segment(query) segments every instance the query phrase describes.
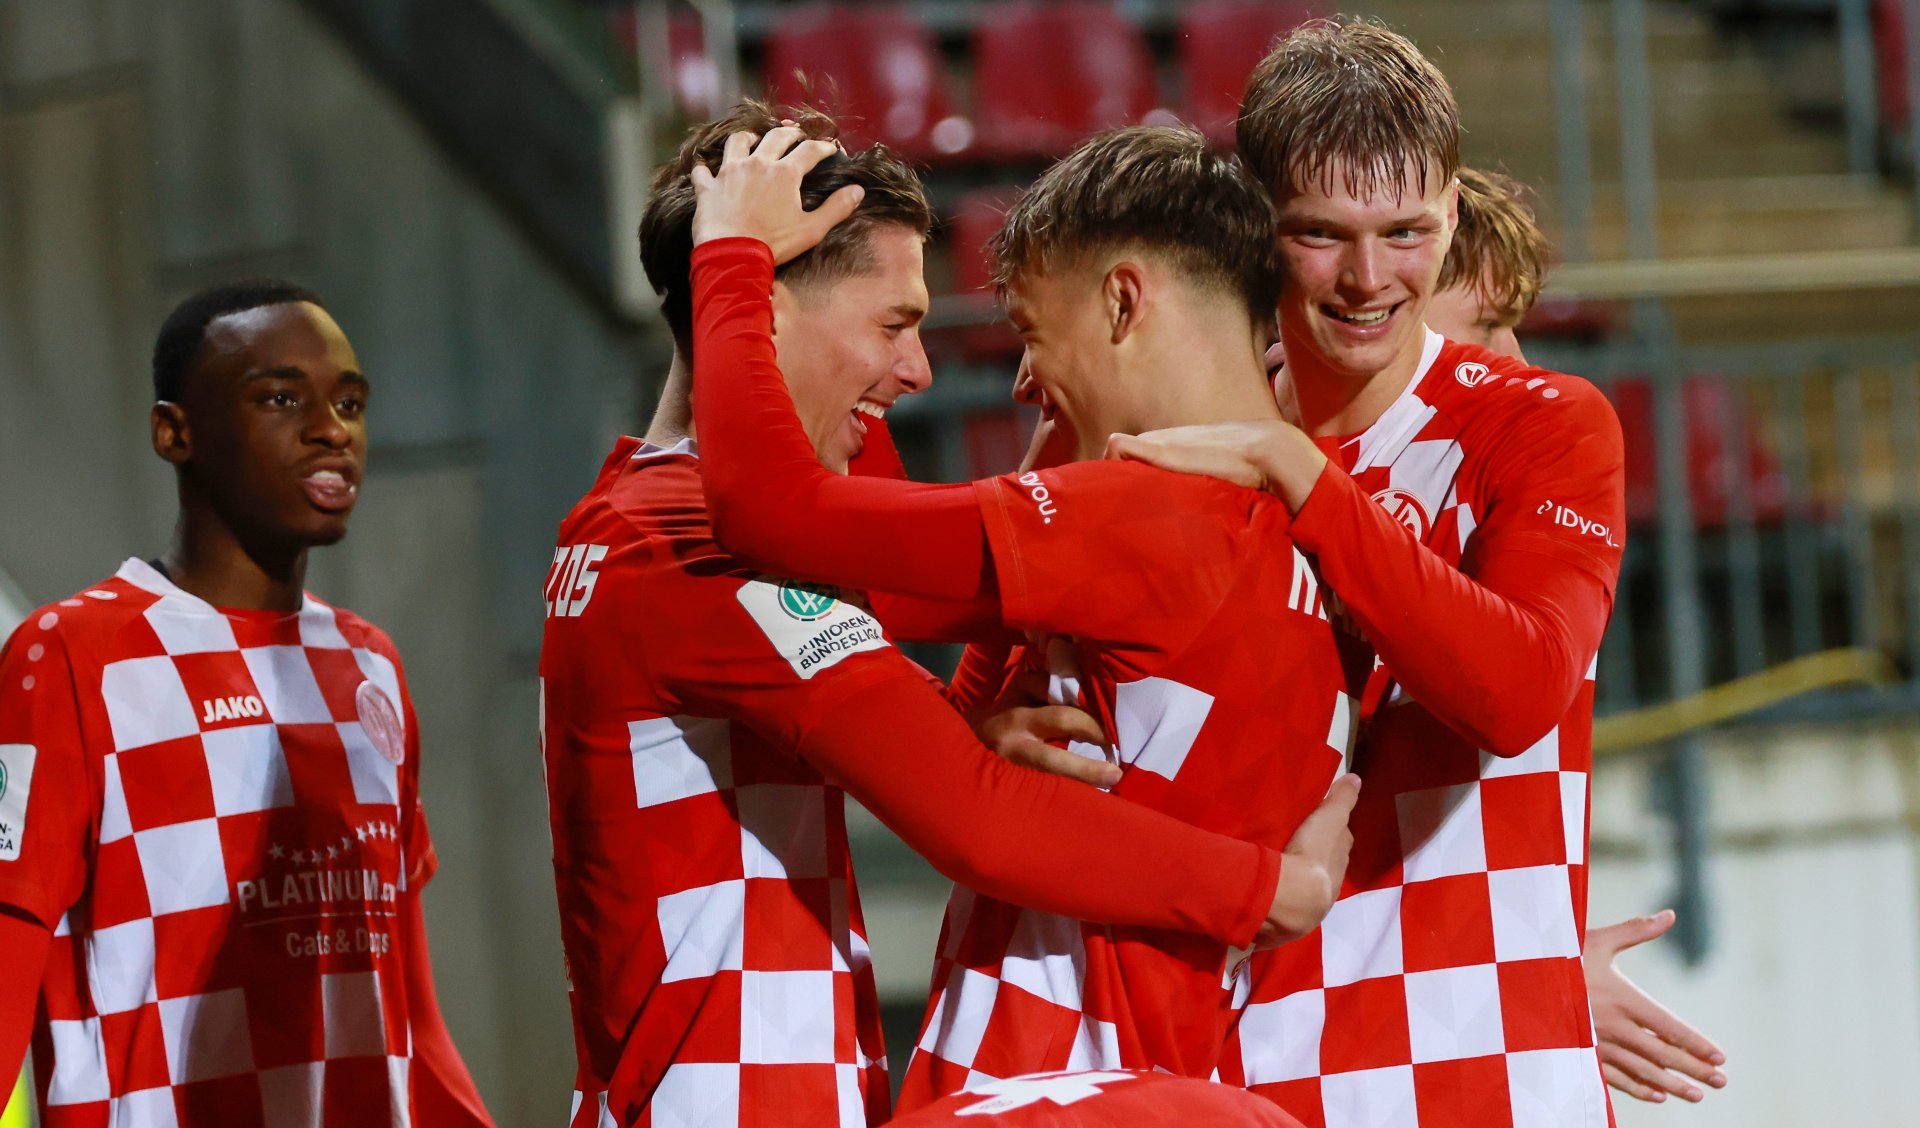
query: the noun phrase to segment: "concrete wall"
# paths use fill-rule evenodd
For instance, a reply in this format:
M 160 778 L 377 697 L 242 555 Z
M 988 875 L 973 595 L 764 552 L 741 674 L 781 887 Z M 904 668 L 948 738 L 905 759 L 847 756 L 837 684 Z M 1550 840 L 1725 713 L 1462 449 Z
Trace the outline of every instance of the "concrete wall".
M 1620 963 L 1638 983 L 1723 1045 L 1730 1084 L 1696 1108 L 1674 1099 L 1659 1107 L 1616 1097 L 1622 1128 L 1799 1128 L 1806 1125 L 1894 1128 L 1918 1123 L 1910 1079 L 1920 1062 L 1920 839 L 1920 725 L 1905 721 L 1739 730 L 1716 735 L 1708 744 L 1710 850 L 1707 874 L 1712 949 L 1699 967 L 1685 967 L 1673 945 L 1663 941 L 1627 953 Z M 1668 906 L 1673 872 L 1665 822 L 1649 813 L 1650 765 L 1629 759 L 1605 763 L 1595 777 L 1591 924 L 1602 924 Z
M 442 999 L 456 1038 L 501 1124 L 558 1123 L 574 1072 L 533 711 L 541 591 L 554 525 L 587 484 L 616 431 L 632 427 L 637 352 L 625 333 L 602 319 L 333 36 L 292 0 L 0 0 L 0 566 L 34 602 L 57 598 L 166 543 L 173 511 L 170 478 L 147 447 L 148 357 L 154 331 L 173 302 L 197 286 L 241 274 L 286 274 L 325 296 L 374 382 L 371 473 L 347 543 L 316 555 L 310 586 L 388 628 L 404 655 L 423 719 L 425 803 L 443 865 L 426 903 Z

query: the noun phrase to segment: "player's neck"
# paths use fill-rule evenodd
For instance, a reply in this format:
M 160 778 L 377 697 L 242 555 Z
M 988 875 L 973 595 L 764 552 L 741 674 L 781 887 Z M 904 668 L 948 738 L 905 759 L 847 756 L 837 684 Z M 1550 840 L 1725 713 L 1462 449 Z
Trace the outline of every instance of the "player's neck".
M 1281 418 L 1266 375 L 1261 344 L 1245 334 L 1236 336 L 1230 330 L 1219 333 L 1192 335 L 1176 342 L 1150 365 L 1137 385 L 1144 393 L 1132 421 L 1136 432 L 1197 424 L 1261 421 Z
M 307 548 L 249 544 L 207 507 L 183 505 L 171 545 L 159 561 L 174 585 L 216 607 L 241 610 L 297 611 L 303 603 Z
M 1380 418 L 1403 393 L 1416 374 L 1425 344 L 1425 332 L 1415 335 L 1409 347 L 1384 368 L 1372 373 L 1355 373 L 1338 369 L 1308 347 L 1287 351 L 1286 368 L 1299 414 L 1299 425 L 1308 435 L 1316 437 L 1353 435 L 1365 430 Z

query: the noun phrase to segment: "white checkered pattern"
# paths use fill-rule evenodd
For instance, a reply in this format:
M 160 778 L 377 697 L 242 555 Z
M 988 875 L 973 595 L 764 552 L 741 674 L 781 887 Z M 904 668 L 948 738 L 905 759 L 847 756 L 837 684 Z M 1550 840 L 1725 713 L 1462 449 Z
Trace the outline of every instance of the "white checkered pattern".
M 113 580 L 36 618 L 23 630 L 60 631 L 81 697 L 81 755 L 97 759 L 100 794 L 64 797 L 97 811 L 98 836 L 89 846 L 87 896 L 61 919 L 49 965 L 77 971 L 47 979 L 36 1057 L 48 1080 L 44 1121 L 50 1128 L 94 1124 L 324 1128 L 409 1122 L 407 1019 L 392 952 L 396 893 L 431 869 L 424 831 L 416 819 L 415 766 L 403 747 L 384 755 L 361 730 L 355 691 L 371 678 L 399 712 L 404 693 L 388 641 L 373 628 L 310 597 L 298 614 L 222 613 L 187 594 L 142 562 L 128 561 Z
M 1304 1120 L 1331 1128 L 1602 1128 L 1610 1122 L 1580 970 L 1592 691 L 1590 666 L 1585 687 L 1561 725 L 1519 756 L 1500 758 L 1471 747 L 1396 688 L 1372 719 L 1355 760 L 1368 782 L 1352 822 L 1356 840 L 1347 891 L 1314 936 L 1251 960 L 1236 993 L 1243 1003 L 1219 1076 L 1268 1095 Z M 1452 379 L 1455 347 L 1429 334 L 1420 376 L 1374 426 L 1342 448 L 1343 459 L 1364 493 L 1419 499 L 1425 544 L 1457 566 L 1491 499 L 1493 473 L 1475 468 L 1473 416 L 1496 390 L 1467 388 Z

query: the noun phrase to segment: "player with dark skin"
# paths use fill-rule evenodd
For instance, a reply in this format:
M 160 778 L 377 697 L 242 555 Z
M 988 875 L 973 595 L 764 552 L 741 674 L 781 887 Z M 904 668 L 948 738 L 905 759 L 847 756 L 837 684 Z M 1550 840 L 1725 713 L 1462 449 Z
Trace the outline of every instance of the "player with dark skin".
M 310 301 L 282 301 L 213 318 L 176 401 L 156 401 L 149 417 L 152 450 L 175 469 L 179 508 L 172 543 L 154 563 L 176 586 L 218 608 L 297 612 L 302 605 L 309 550 L 341 541 L 358 496 L 367 449 L 366 412 L 370 386 L 348 339 L 327 311 Z M 434 996 L 418 890 L 408 890 L 401 898 L 398 930 L 404 934 L 407 989 L 413 1013 L 415 1124 L 492 1124 L 447 1033 Z M 16 1077 L 31 1035 L 36 1001 L 52 935 L 50 928 L 13 907 L 0 903 L 0 949 L 8 953 L 6 976 L 0 976 L 0 1076 Z

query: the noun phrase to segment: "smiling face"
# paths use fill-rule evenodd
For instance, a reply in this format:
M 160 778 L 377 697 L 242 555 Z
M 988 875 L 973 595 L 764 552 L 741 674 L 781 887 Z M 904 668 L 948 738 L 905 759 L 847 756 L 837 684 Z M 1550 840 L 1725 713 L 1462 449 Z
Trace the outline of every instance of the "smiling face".
M 899 224 L 877 225 L 867 236 L 873 269 L 855 275 L 774 287 L 774 336 L 777 358 L 799 418 L 823 466 L 840 473 L 863 446 L 867 417 L 881 418 L 901 396 L 925 390 L 931 383 L 931 370 L 918 332 L 930 300 L 924 283 L 921 235 Z
M 1126 412 L 1119 400 L 1126 392 L 1113 351 L 1113 330 L 1097 275 L 1072 267 L 1050 271 L 1021 273 L 1010 280 L 1004 289 L 1004 308 L 1025 346 L 1013 392 L 1016 401 L 1040 407 L 1042 417 L 1053 425 L 1056 443 L 1064 450 L 1080 451 L 1079 436 L 1098 436 L 1102 442 Z
M 335 543 L 343 537 L 357 496 L 366 452 L 365 411 L 369 389 L 350 344 L 326 310 L 305 302 L 286 302 L 225 315 L 211 322 L 178 404 L 157 403 L 153 414 L 155 450 L 187 475 L 223 521 L 245 540 L 296 549 Z
M 1364 197 L 1351 190 L 1345 163 L 1335 163 L 1324 178 L 1316 178 L 1279 206 L 1280 245 L 1285 267 L 1285 284 L 1279 308 L 1281 333 L 1293 357 L 1304 347 L 1323 365 L 1349 378 L 1367 379 L 1419 353 L 1423 342 L 1422 321 L 1431 300 L 1457 217 L 1454 184 L 1429 168 L 1423 194 L 1417 168 L 1409 168 L 1400 188 L 1388 182 Z

